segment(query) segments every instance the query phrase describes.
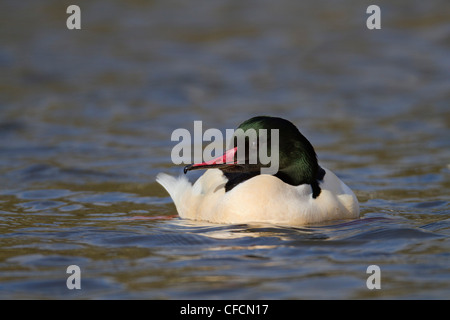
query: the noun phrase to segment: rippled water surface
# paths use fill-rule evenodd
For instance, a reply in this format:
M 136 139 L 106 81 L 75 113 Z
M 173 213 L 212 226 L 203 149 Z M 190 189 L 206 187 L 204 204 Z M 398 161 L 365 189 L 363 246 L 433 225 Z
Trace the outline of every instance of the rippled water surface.
M 446 1 L 380 1 L 382 30 L 366 29 L 366 9 L 372 2 L 356 1 L 97 1 L 81 2 L 82 30 L 67 30 L 66 25 L 68 1 L 5 1 L 1 3 L 0 21 L 0 299 L 20 299 L 216 299 L 403 298 L 450 299 L 450 179 L 450 7 Z M 268 225 L 218 225 L 181 220 L 166 192 L 154 181 L 158 172 L 182 175 L 182 166 L 173 166 L 170 156 L 173 146 L 170 133 L 177 128 L 193 129 L 193 120 L 202 120 L 204 128 L 234 129 L 241 121 L 262 113 L 291 119 L 314 145 L 322 164 L 337 173 L 355 192 L 361 205 L 361 218 L 353 221 L 337 221 L 322 225 L 295 227 Z M 81 290 L 67 290 L 67 266 L 78 265 L 81 270 Z M 379 265 L 381 272 L 381 289 L 369 290 L 366 285 L 368 265 Z

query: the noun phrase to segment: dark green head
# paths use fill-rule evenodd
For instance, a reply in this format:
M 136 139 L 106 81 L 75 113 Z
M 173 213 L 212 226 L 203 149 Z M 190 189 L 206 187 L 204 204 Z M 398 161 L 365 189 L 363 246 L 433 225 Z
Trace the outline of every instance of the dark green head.
M 313 193 L 316 197 L 320 192 L 317 181 L 323 178 L 324 171 L 319 167 L 315 151 L 310 143 L 290 121 L 278 117 L 258 116 L 245 121 L 238 128 L 234 133 L 232 144 L 227 152 L 227 161 L 225 161 L 225 155 L 207 163 L 186 166 L 185 171 L 197 169 L 206 169 L 214 167 L 221 169 L 229 179 L 228 190 L 232 189 L 237 184 L 261 173 L 265 170 L 289 184 L 293 185 L 310 184 L 313 188 Z M 233 161 L 229 161 L 231 156 L 233 156 Z M 271 168 L 276 170 L 270 171 Z

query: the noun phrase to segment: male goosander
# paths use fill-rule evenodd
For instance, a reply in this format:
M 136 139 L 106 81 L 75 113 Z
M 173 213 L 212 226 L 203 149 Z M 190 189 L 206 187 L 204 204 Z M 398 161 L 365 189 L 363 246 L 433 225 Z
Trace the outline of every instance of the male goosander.
M 257 133 L 262 129 L 267 129 L 269 142 L 271 138 L 270 129 L 279 129 L 279 160 L 278 171 L 274 174 L 261 173 L 261 169 L 268 166 L 259 162 L 250 164 L 247 151 L 244 159 L 238 159 L 235 145 L 222 156 L 210 161 L 186 166 L 184 172 L 199 169 L 208 169 L 192 186 L 185 176 L 175 177 L 162 173 L 158 174 L 156 181 L 162 185 L 170 195 L 181 218 L 228 224 L 249 223 L 268 223 L 280 225 L 298 226 L 339 219 L 351 219 L 359 217 L 359 206 L 357 198 L 350 188 L 339 179 L 334 173 L 318 164 L 317 157 L 312 145 L 300 132 L 294 124 L 282 118 L 263 116 L 258 116 L 245 121 L 238 127 L 245 132 L 249 129 L 255 129 Z M 271 145 L 268 141 L 266 148 L 270 149 Z M 259 142 L 256 147 L 260 147 Z

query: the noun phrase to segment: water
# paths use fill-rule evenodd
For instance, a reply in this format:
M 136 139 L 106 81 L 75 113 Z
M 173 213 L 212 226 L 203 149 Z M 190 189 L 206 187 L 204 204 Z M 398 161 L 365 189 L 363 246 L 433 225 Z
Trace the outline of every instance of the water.
M 65 25 L 67 1 L 3 1 L 0 22 L 0 298 L 20 299 L 229 299 L 369 298 L 408 299 L 412 298 L 445 299 L 450 298 L 450 221 L 449 217 L 450 131 L 450 8 L 447 1 L 377 1 L 382 11 L 382 30 L 369 31 L 365 26 L 367 1 L 316 2 L 281 1 L 201 1 L 197 4 L 179 1 L 96 1 L 82 4 L 82 30 L 68 31 Z M 154 180 L 160 171 L 180 175 L 183 168 L 171 165 L 172 131 L 178 128 L 193 129 L 193 120 L 202 120 L 204 128 L 232 129 L 251 116 L 264 114 L 281 116 L 294 122 L 315 147 L 322 164 L 337 173 L 355 192 L 361 204 L 361 219 L 294 228 L 270 225 L 217 225 L 181 220 L 166 192 Z M 81 290 L 67 290 L 67 266 L 78 265 L 81 270 Z M 368 265 L 379 265 L 381 273 L 381 289 L 369 290 L 366 285 Z

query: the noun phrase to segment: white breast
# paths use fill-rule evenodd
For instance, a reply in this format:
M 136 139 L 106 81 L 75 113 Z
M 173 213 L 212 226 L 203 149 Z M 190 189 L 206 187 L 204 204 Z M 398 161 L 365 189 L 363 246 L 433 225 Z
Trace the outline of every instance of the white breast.
M 164 186 L 173 199 L 180 217 L 190 219 L 200 220 L 218 223 L 244 223 L 257 222 L 272 223 L 282 225 L 302 225 L 337 219 L 355 218 L 359 217 L 359 205 L 354 193 L 339 179 L 330 171 L 326 169 L 324 180 L 320 185 L 322 191 L 316 199 L 312 198 L 312 188 L 308 185 L 292 186 L 271 175 L 259 175 L 241 183 L 228 192 L 225 191 L 226 178 L 219 169 L 209 169 L 192 186 L 185 177 L 176 178 L 163 174 L 158 175 L 157 181 Z

